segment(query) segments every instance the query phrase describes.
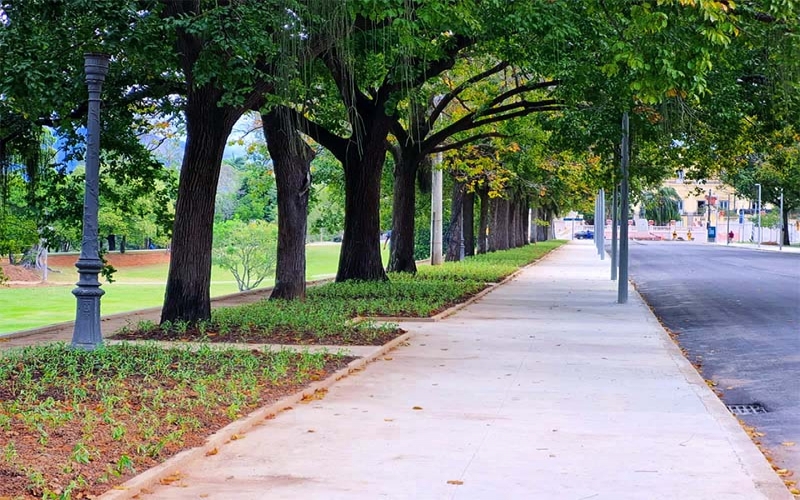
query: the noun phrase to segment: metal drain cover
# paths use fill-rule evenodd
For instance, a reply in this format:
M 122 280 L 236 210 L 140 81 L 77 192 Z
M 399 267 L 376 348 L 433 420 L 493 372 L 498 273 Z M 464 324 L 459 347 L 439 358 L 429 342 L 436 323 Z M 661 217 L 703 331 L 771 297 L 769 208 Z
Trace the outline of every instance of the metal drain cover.
M 727 405 L 727 407 L 732 414 L 737 415 L 746 415 L 767 413 L 767 409 L 759 403 L 753 403 L 749 404 L 737 404 Z

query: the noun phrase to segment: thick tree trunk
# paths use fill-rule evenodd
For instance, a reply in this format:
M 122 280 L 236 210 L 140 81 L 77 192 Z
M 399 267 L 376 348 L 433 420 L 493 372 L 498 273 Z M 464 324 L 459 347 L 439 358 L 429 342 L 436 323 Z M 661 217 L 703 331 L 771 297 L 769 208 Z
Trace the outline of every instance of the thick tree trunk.
M 367 132 L 361 144 L 350 143 L 344 162 L 345 192 L 345 215 L 343 239 L 336 282 L 352 280 L 377 281 L 388 280 L 382 264 L 380 244 L 380 188 L 381 174 L 387 151 L 387 139 L 389 128 L 389 121 L 382 106 L 375 110 L 373 120 L 366 120 L 364 126 Z
M 544 223 L 540 224 L 537 223 L 536 227 L 537 229 L 537 241 L 547 241 L 549 238 L 549 230 L 548 226 Z M 545 222 L 550 219 L 549 210 L 544 208 L 540 208 L 538 212 L 539 212 L 539 220 Z
M 314 153 L 300 135 L 285 109 L 280 107 L 262 116 L 263 132 L 273 164 L 277 189 L 278 235 L 275 283 L 270 299 L 306 299 L 306 261 L 305 240 L 306 236 L 309 192 L 311 184 L 310 164 L 314 157 Z
M 517 248 L 517 237 L 518 215 L 517 205 L 516 201 L 512 198 L 511 200 L 508 200 L 508 212 L 509 216 L 508 227 L 508 244 L 509 248 Z
M 111 251 L 115 251 L 116 249 L 116 238 L 115 234 L 110 234 L 106 237 L 108 245 L 108 250 Z
M 465 188 L 463 184 L 454 179 L 451 200 L 451 213 L 449 229 L 449 235 L 447 243 L 447 248 L 445 256 L 445 261 L 461 261 L 461 249 L 463 234 L 462 235 L 463 221 L 463 200 Z
M 481 254 L 488 252 L 488 237 L 487 237 L 489 225 L 489 207 L 490 203 L 489 198 L 488 191 L 484 190 L 479 191 L 480 205 L 480 213 L 478 241 L 478 253 Z
M 127 240 L 127 236 L 122 234 L 120 242 L 120 247 L 119 252 L 123 255 L 126 251 Z
M 464 193 L 462 212 L 463 210 L 463 231 L 465 250 L 465 256 L 473 256 L 475 252 L 474 215 L 474 203 L 475 199 L 474 192 L 469 192 Z
M 529 203 L 527 197 L 522 205 L 522 209 L 523 239 L 523 245 L 527 245 L 530 241 L 530 233 L 529 216 L 528 218 L 529 210 Z
M 210 292 L 211 258 L 215 196 L 223 153 L 229 133 L 239 114 L 226 112 L 226 108 L 218 106 L 218 93 L 206 87 L 189 92 L 186 105 L 187 140 L 180 175 L 177 202 L 171 247 L 171 257 L 161 321 L 198 321 L 210 318 Z
M 526 237 L 527 213 L 526 198 L 523 196 L 518 200 L 517 205 L 518 214 L 517 223 L 517 237 L 518 237 L 516 246 L 519 247 L 526 245 Z
M 390 257 L 388 270 L 394 272 L 401 272 L 416 273 L 417 269 L 414 257 L 415 235 L 415 212 L 416 194 L 415 181 L 419 163 L 415 157 L 401 153 L 397 159 L 394 174 L 392 217 L 392 231 L 390 245 Z
M 505 250 L 509 248 L 509 205 L 508 200 L 501 198 L 493 198 L 491 201 L 491 223 L 489 233 L 489 251 Z

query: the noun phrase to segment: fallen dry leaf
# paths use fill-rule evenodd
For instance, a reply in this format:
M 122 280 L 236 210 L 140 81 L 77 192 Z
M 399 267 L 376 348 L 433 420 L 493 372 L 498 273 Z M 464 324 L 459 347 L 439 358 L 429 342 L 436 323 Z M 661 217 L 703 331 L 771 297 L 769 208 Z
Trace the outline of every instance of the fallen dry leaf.
M 218 454 L 218 450 L 216 447 L 206 452 L 206 456 L 212 456 Z
M 463 481 L 457 480 L 449 480 L 448 479 L 447 484 L 458 485 L 460 485 L 464 484 Z
M 419 406 L 415 406 L 411 409 L 416 410 L 422 410 L 423 408 Z
M 384 360 L 391 361 L 389 360 L 393 360 L 393 358 L 391 357 L 384 357 Z
M 395 420 L 390 418 L 389 418 L 385 418 L 384 421 L 389 422 L 391 422 Z
M 159 480 L 159 483 L 163 485 L 170 485 L 175 482 L 180 480 L 182 476 L 180 472 L 176 472 L 168 476 L 164 477 Z
M 795 495 L 800 496 L 800 490 L 799 490 L 796 488 L 792 488 L 789 490 L 791 494 Z
M 789 441 L 781 443 L 783 446 L 790 447 L 794 446 L 797 444 L 794 442 Z
M 308 394 L 303 396 L 300 402 L 306 404 L 315 400 L 319 400 L 324 398 L 328 391 L 329 390 L 322 388 L 324 389 L 316 389 L 313 394 Z
M 231 434 L 230 440 L 233 441 L 237 440 L 245 438 L 243 437 L 245 436 L 238 434 L 233 434 L 232 436 Z
M 312 429 L 310 429 L 306 431 L 308 432 L 306 433 L 313 433 L 316 431 Z

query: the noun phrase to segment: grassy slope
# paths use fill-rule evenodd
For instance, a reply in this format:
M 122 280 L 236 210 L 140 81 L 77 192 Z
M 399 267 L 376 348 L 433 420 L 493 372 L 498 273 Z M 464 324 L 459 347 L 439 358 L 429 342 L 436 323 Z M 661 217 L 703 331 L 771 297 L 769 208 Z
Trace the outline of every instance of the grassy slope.
M 62 286 L 27 288 L 0 288 L 0 334 L 72 320 L 75 315 L 76 300 L 71 293 L 77 278 L 74 268 L 63 268 L 60 273 L 51 273 L 49 281 L 66 284 Z M 102 315 L 112 314 L 162 305 L 168 266 L 164 264 L 120 269 L 115 276 L 115 283 L 103 285 L 104 295 L 101 301 Z M 338 263 L 340 245 L 335 244 L 307 246 L 307 276 L 311 279 L 334 276 Z M 211 296 L 216 296 L 234 293 L 238 290 L 232 275 L 227 271 L 215 267 L 212 272 Z M 273 279 L 262 283 L 264 287 L 272 285 Z

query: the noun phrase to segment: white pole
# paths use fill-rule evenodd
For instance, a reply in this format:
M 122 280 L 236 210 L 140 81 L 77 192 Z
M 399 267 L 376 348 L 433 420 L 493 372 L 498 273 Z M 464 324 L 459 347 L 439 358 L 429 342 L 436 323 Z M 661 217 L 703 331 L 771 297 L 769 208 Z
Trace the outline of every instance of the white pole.
M 598 243 L 598 250 L 602 261 L 605 257 L 604 241 L 605 219 L 605 192 L 602 187 L 600 190 L 599 202 L 600 206 L 600 213 L 601 217 L 600 221 L 600 229 Z
M 442 157 L 442 153 L 437 153 L 435 159 L 432 171 L 432 217 L 433 225 L 431 255 L 431 265 L 438 265 L 442 264 L 442 207 L 443 206 L 442 193 L 443 180 L 441 167 Z

